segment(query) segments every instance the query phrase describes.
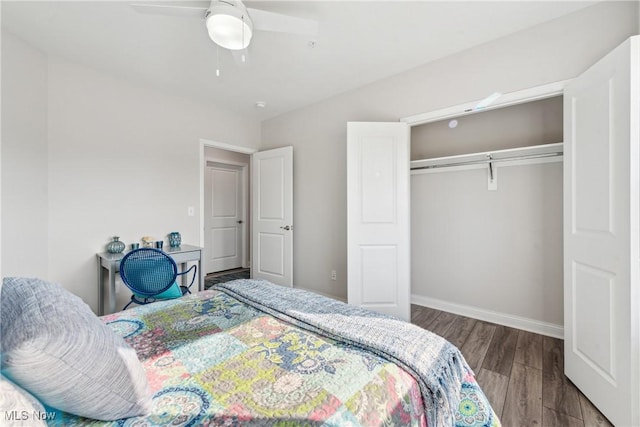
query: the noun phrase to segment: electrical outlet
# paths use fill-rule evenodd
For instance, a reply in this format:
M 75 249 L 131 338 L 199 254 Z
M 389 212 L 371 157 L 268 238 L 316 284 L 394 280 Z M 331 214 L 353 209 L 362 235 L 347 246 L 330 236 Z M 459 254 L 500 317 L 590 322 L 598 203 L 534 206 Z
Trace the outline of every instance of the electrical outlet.
M 189 206 L 188 209 L 188 216 L 193 217 L 195 212 L 195 210 L 193 206 Z
M 331 273 L 331 279 L 335 281 L 337 278 L 336 270 L 332 270 Z

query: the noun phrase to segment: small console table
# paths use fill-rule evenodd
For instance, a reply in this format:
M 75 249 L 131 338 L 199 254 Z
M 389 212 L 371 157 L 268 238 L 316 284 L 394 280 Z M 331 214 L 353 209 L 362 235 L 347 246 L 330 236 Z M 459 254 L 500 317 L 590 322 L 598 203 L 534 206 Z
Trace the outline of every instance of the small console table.
M 116 275 L 119 271 L 119 265 L 125 253 L 114 254 L 106 252 L 97 253 L 98 279 L 97 278 L 98 289 L 98 315 L 104 315 L 104 270 L 106 269 L 108 273 L 109 288 L 108 297 L 108 313 L 114 313 L 116 310 L 115 285 Z M 202 266 L 202 247 L 183 244 L 179 247 L 174 247 L 162 248 L 166 253 L 170 255 L 184 272 L 188 262 L 197 262 L 198 286 L 198 290 L 202 292 L 204 285 L 204 278 Z M 183 281 L 188 279 L 183 276 Z

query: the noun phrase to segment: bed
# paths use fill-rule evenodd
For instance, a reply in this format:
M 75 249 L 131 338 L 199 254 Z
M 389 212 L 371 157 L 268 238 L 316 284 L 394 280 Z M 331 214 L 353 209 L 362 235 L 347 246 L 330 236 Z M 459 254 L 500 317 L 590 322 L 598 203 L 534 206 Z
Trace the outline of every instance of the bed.
M 335 334 L 348 322 L 335 322 L 335 310 L 355 310 L 351 306 L 307 292 L 285 288 L 254 280 L 239 280 L 202 292 L 174 300 L 159 302 L 104 316 L 100 319 L 134 348 L 145 371 L 152 397 L 149 415 L 111 421 L 98 421 L 60 412 L 49 420 L 49 425 L 106 426 L 299 426 L 421 426 L 438 424 L 464 426 L 499 426 L 499 421 L 464 361 L 459 362 L 462 369 L 458 381 L 443 382 L 442 377 L 436 378 L 435 385 L 445 390 L 455 384 L 454 410 L 447 416 L 443 395 L 439 392 L 431 405 L 427 404 L 422 380 L 431 373 L 416 378 L 416 370 L 395 359 L 398 346 L 390 345 L 387 350 L 368 347 L 366 342 L 359 341 L 359 333 L 341 338 Z M 402 321 L 355 308 L 356 312 L 342 312 L 355 319 L 359 313 L 364 326 L 380 321 Z M 312 306 L 320 310 L 297 310 L 289 297 L 292 292 L 296 302 L 313 300 Z M 433 416 L 434 406 L 439 407 L 440 416 Z M 431 341 L 433 334 L 424 332 L 426 339 Z M 279 303 L 281 312 L 273 307 Z

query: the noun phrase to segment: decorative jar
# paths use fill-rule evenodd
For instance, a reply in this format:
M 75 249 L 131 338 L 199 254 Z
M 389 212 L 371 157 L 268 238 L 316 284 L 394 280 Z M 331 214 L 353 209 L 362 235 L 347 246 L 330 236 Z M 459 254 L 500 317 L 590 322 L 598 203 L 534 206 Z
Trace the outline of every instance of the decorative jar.
M 123 252 L 125 248 L 125 243 L 121 241 L 120 241 L 118 236 L 115 236 L 111 242 L 106 245 L 107 252 L 115 254 Z
M 179 232 L 172 232 L 168 235 L 170 247 L 179 247 L 181 244 L 181 236 Z

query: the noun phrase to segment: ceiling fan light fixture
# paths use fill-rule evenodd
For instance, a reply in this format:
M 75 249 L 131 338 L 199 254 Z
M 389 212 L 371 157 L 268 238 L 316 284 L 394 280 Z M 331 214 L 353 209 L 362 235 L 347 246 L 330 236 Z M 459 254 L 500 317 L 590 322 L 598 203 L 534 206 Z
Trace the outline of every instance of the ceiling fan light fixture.
M 224 48 L 232 50 L 238 50 L 245 49 L 249 44 L 252 37 L 253 27 L 251 22 L 243 5 L 241 9 L 224 3 L 219 3 L 210 7 L 206 17 L 206 25 L 209 36 L 215 43 Z

